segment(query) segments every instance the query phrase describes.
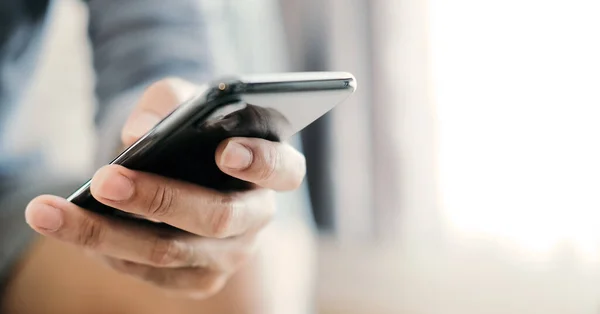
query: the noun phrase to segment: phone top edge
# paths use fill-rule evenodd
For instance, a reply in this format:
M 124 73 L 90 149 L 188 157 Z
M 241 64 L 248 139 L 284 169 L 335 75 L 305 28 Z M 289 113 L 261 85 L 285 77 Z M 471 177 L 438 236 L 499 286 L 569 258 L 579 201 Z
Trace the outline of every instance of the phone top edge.
M 226 76 L 219 79 L 207 82 L 199 86 L 196 94 L 182 104 L 179 108 L 169 115 L 160 123 L 132 145 L 113 159 L 109 164 L 125 164 L 132 155 L 137 155 L 149 145 L 154 143 L 158 140 L 157 136 L 170 133 L 170 128 L 181 123 L 199 109 L 208 104 L 221 102 L 225 99 L 240 97 L 244 94 L 265 93 L 308 92 L 314 91 L 339 90 L 349 94 L 353 93 L 357 87 L 356 79 L 351 73 L 345 72 L 288 72 L 282 73 Z M 66 199 L 71 202 L 90 189 L 91 179 Z M 161 123 L 166 120 L 178 123 Z M 206 111 L 211 107 L 205 107 Z
M 344 90 L 353 93 L 356 88 L 356 80 L 352 74 L 344 72 L 300 72 L 296 73 L 289 73 L 262 75 L 245 76 L 240 78 L 236 83 L 231 82 L 231 90 L 235 90 L 241 94 L 270 93 L 303 92 L 323 91 L 332 90 Z
M 279 82 L 287 82 L 310 81 L 318 81 L 341 80 L 348 80 L 355 81 L 355 77 L 349 72 L 337 72 L 315 71 L 313 72 L 288 72 L 280 73 L 258 74 L 251 74 L 238 76 L 239 79 L 247 83 L 256 83 Z
M 243 94 L 285 92 L 304 92 L 328 90 L 348 90 L 354 93 L 357 85 L 355 77 L 351 73 L 345 72 L 287 72 L 283 73 L 257 74 L 228 76 L 212 81 L 208 84 L 209 95 L 214 96 L 228 94 Z

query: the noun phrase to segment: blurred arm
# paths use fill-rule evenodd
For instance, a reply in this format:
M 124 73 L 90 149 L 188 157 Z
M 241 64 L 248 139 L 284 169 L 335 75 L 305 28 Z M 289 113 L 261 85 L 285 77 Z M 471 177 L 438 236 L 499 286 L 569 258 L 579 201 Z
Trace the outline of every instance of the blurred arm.
M 87 0 L 89 11 L 89 36 L 92 48 L 96 81 L 97 110 L 95 117 L 98 132 L 99 146 L 96 165 L 102 165 L 111 160 L 120 144 L 120 132 L 126 118 L 145 87 L 155 81 L 171 76 L 176 76 L 195 83 L 202 83 L 211 76 L 211 63 L 206 34 L 206 30 L 199 0 L 174 0 L 170 1 L 158 0 Z

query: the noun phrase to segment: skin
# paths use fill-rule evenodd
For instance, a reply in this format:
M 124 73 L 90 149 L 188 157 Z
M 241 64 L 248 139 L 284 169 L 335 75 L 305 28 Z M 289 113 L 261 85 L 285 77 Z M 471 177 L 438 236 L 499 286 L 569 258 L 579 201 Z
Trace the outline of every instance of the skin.
M 277 313 L 282 301 L 287 302 L 287 313 L 305 311 L 309 298 L 310 261 L 307 257 L 312 244 L 309 230 L 299 222 L 280 227 L 269 223 L 276 210 L 274 196 L 275 191 L 292 191 L 300 186 L 306 170 L 304 157 L 289 145 L 251 138 L 230 138 L 220 144 L 214 158 L 221 171 L 254 184 L 255 188 L 246 192 L 224 193 L 150 174 L 134 171 L 115 165 L 104 166 L 93 176 L 91 190 L 94 197 L 102 203 L 121 210 L 175 226 L 185 232 L 165 231 L 109 219 L 84 210 L 60 197 L 49 195 L 38 196 L 27 206 L 25 215 L 28 224 L 42 236 L 32 247 L 15 273 L 5 297 L 9 313 L 100 313 L 104 307 L 111 306 L 111 313 L 270 313 Z M 185 99 L 194 88 L 189 84 L 173 78 L 154 84 L 147 90 L 123 127 L 122 140 L 124 145 L 130 145 Z M 278 253 L 294 257 L 290 262 L 307 261 L 304 270 L 293 274 L 286 270 L 285 264 L 274 262 L 272 256 Z M 272 279 L 278 274 L 297 284 L 294 288 L 287 288 Z M 273 250 L 283 241 L 297 249 L 293 251 Z M 280 262 L 286 263 L 286 257 L 281 255 Z

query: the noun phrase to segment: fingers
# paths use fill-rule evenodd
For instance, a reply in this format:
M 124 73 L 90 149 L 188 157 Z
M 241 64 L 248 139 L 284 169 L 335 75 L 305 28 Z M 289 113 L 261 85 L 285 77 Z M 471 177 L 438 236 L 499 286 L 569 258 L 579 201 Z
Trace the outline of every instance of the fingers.
M 84 210 L 66 200 L 53 196 L 44 195 L 36 198 L 30 202 L 26 209 L 26 220 L 33 229 L 44 235 L 103 254 L 123 259 L 156 266 L 175 267 L 191 263 L 193 258 L 197 258 L 188 243 L 171 239 L 154 233 L 147 229 L 140 226 L 128 225 L 118 221 L 113 221 L 106 218 Z
M 192 96 L 195 90 L 195 86 L 188 82 L 175 78 L 171 78 L 159 81 L 150 86 L 144 93 L 136 107 L 126 122 L 121 135 L 123 143 L 127 146 L 131 145 L 175 109 L 178 105 Z
M 260 189 L 238 194 L 230 194 L 222 193 L 195 185 L 170 179 L 147 173 L 133 171 L 117 165 L 110 165 L 102 168 L 92 177 L 91 193 L 99 201 L 107 205 L 129 213 L 160 221 L 197 235 L 214 238 L 225 238 L 239 235 L 259 229 L 267 223 L 273 215 L 275 210 L 275 204 L 268 190 Z
M 280 191 L 293 190 L 299 187 L 303 180 L 306 172 L 306 165 L 304 156 L 291 146 L 285 143 L 278 143 L 256 138 L 231 138 L 222 142 L 217 149 L 216 154 L 216 160 L 217 164 L 222 171 L 230 175 L 245 181 L 254 183 L 262 187 Z
M 26 210 L 26 219 L 33 229 L 46 236 L 84 248 L 95 253 L 148 266 L 164 268 L 191 267 L 200 267 L 222 272 L 232 272 L 254 251 L 254 236 L 249 236 L 228 240 L 202 238 L 182 233 L 161 234 L 154 229 L 121 221 L 109 219 L 84 210 L 66 200 L 53 196 L 41 196 L 31 201 Z
M 112 268 L 118 271 L 138 278 L 164 288 L 180 292 L 186 292 L 189 297 L 200 299 L 208 298 L 221 290 L 224 286 L 229 276 L 229 273 L 217 271 L 205 268 L 191 268 L 163 269 L 116 259 L 109 259 L 107 262 Z

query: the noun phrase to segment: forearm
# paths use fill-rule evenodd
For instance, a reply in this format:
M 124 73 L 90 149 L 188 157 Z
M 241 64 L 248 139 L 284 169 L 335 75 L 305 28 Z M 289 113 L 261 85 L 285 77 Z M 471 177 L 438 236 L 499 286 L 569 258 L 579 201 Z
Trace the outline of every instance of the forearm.
M 267 314 L 271 313 L 302 314 L 311 313 L 314 262 L 313 264 L 313 239 L 311 230 L 301 223 L 287 223 L 283 225 L 275 223 L 263 231 L 261 245 L 254 259 L 243 267 L 220 293 L 211 298 L 202 301 L 170 296 L 154 286 L 115 272 L 94 261 L 77 248 L 47 238 L 41 239 L 34 245 L 19 269 L 7 290 L 5 298 L 8 313 L 65 313 L 104 313 L 108 311 L 112 313 L 188 313 L 192 314 L 215 313 L 254 313 Z

